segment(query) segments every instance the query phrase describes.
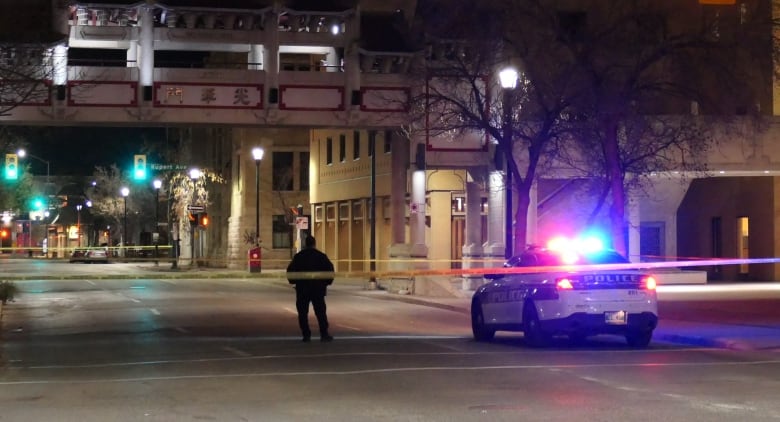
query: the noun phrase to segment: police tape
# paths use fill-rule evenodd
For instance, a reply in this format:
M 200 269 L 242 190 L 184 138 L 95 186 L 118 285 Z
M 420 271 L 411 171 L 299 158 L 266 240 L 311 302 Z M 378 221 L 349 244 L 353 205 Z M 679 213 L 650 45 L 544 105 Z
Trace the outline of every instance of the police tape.
M 379 278 L 383 279 L 394 278 L 409 278 L 425 276 L 475 276 L 537 273 L 548 272 L 578 272 L 619 271 L 624 270 L 652 272 L 652 270 L 679 270 L 683 268 L 755 264 L 780 264 L 780 258 L 729 259 L 722 258 L 720 259 L 710 259 L 679 261 L 607 264 L 512 267 L 493 267 L 442 269 L 431 268 L 425 269 L 418 268 L 393 270 L 383 269 L 371 271 L 302 272 L 296 272 L 294 276 L 297 279 L 359 278 Z M 276 270 L 270 277 L 288 278 L 288 274 L 282 270 Z M 391 262 L 396 264 L 409 262 L 405 260 L 384 260 L 381 262 Z M 358 261 L 359 262 L 371 262 L 368 260 Z

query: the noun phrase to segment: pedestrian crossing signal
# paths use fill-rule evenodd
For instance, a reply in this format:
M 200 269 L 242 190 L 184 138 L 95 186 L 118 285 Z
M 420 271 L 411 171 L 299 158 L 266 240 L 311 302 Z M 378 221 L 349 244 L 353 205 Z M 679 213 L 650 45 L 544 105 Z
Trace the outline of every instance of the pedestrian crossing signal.
M 200 226 L 205 228 L 206 227 L 209 225 L 209 217 L 207 213 L 202 213 L 200 214 L 199 215 L 199 224 Z
M 18 154 L 6 154 L 5 167 L 5 180 L 18 180 Z

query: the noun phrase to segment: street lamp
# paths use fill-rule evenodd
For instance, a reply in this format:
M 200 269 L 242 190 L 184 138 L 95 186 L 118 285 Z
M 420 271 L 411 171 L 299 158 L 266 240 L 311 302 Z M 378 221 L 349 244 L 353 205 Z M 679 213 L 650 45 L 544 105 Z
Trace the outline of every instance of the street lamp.
M 499 72 L 499 78 L 501 86 L 503 90 L 502 104 L 503 112 L 503 141 L 505 148 L 504 152 L 506 161 L 505 190 L 505 258 L 510 259 L 513 254 L 513 230 L 512 219 L 513 215 L 512 192 L 512 169 L 510 160 L 514 160 L 512 149 L 512 100 L 511 95 L 517 84 L 518 74 L 517 70 L 511 67 L 507 67 Z
M 82 204 L 78 204 L 76 205 L 77 215 L 77 231 L 78 247 L 81 247 L 81 241 L 80 220 L 80 212 L 82 208 Z
M 127 198 L 129 194 L 129 188 L 123 186 L 120 191 L 124 201 L 124 211 L 123 230 L 122 247 L 123 247 L 122 251 L 122 255 L 125 256 L 125 252 L 127 243 Z
M 162 181 L 159 179 L 155 179 L 153 182 L 153 186 L 155 190 L 155 231 L 157 234 L 157 240 L 155 240 L 155 258 L 159 258 L 159 251 L 158 247 L 159 243 L 159 191 L 162 185 Z M 158 265 L 158 261 L 155 259 L 155 265 Z
M 16 152 L 19 158 L 23 158 L 26 156 L 30 156 L 28 157 L 34 158 L 46 164 L 47 171 L 46 176 L 47 174 L 46 181 L 47 185 L 49 184 L 50 180 L 50 162 L 32 154 L 28 154 L 25 149 L 20 149 Z
M 259 246 L 260 242 L 260 231 L 259 233 L 260 225 L 260 180 L 259 174 L 260 172 L 260 164 L 264 154 L 264 149 L 260 147 L 256 147 L 252 149 L 252 155 L 254 159 L 256 167 L 256 209 L 255 234 L 256 246 L 260 247 Z
M 196 180 L 201 177 L 201 172 L 198 168 L 194 168 L 190 170 L 189 175 L 193 182 L 192 187 L 192 193 L 191 204 L 196 206 Z M 195 263 L 195 245 L 194 238 L 196 222 L 190 221 L 190 235 L 191 253 L 191 257 L 190 266 L 194 267 Z

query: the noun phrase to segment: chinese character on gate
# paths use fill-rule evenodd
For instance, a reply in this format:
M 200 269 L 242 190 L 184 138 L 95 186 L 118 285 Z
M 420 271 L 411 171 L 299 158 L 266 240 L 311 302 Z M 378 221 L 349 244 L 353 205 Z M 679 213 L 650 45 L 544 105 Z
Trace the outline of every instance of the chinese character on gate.
M 215 88 L 203 88 L 201 94 L 201 101 L 210 104 L 210 102 L 216 101 L 216 93 Z
M 183 89 L 178 87 L 173 87 L 175 88 L 167 88 L 166 91 L 166 104 L 170 98 L 171 100 L 171 97 L 178 97 L 179 103 L 183 103 Z
M 249 94 L 247 88 L 240 87 L 235 89 L 234 94 L 234 100 L 233 104 L 239 104 L 246 105 L 250 104 L 249 98 Z

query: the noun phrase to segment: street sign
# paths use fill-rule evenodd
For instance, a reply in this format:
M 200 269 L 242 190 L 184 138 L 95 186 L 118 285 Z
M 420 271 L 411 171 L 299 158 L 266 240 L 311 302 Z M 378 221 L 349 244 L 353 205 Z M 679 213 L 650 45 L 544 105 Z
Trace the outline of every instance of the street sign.
M 187 210 L 190 211 L 201 212 L 205 210 L 205 207 L 201 205 L 194 205 L 190 204 L 188 205 L 187 206 Z
M 299 216 L 295 218 L 296 229 L 301 230 L 308 230 L 309 227 L 308 222 L 308 216 Z
M 150 169 L 157 171 L 176 171 L 187 170 L 188 166 L 187 165 L 177 164 L 150 163 Z

